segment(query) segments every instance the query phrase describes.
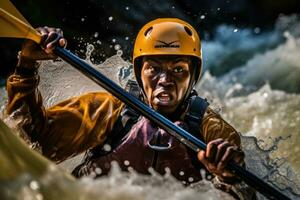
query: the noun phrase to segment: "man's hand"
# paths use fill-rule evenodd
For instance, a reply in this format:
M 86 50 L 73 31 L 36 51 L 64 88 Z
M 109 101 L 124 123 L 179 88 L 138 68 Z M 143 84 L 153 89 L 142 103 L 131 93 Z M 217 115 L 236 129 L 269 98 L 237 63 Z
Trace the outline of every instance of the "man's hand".
M 30 63 L 34 63 L 37 60 L 43 60 L 56 59 L 56 57 L 53 53 L 54 48 L 57 46 L 65 47 L 67 43 L 66 39 L 64 37 L 63 39 L 63 34 L 62 30 L 55 28 L 44 27 L 40 27 L 36 30 L 41 33 L 42 37 L 40 45 L 31 40 L 25 40 L 24 45 L 23 43 L 22 49 L 19 55 L 19 61 L 18 65 L 22 66 L 31 67 Z
M 214 174 L 218 176 L 222 181 L 229 182 L 235 179 L 234 174 L 233 174 L 225 168 L 229 161 L 232 161 L 239 165 L 243 165 L 244 161 L 244 154 L 238 147 L 238 146 L 230 144 L 230 143 L 225 140 L 220 138 L 212 141 L 207 144 L 207 148 L 206 151 L 201 150 L 198 154 L 198 158 L 205 166 L 209 172 Z

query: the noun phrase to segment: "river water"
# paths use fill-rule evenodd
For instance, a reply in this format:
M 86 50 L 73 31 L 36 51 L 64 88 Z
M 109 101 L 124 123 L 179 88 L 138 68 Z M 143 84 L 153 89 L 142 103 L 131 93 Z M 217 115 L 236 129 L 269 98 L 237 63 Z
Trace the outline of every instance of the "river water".
M 297 145 L 300 141 L 300 24 L 297 16 L 282 17 L 278 19 L 276 27 L 272 31 L 261 33 L 259 29 L 239 29 L 229 26 L 219 26 L 213 40 L 203 40 L 204 71 L 203 76 L 196 89 L 201 96 L 207 98 L 213 108 L 222 114 L 223 118 L 235 127 L 241 133 L 248 169 L 279 189 L 294 199 L 300 198 L 300 149 Z M 59 198 L 70 199 L 210 199 L 230 198 L 224 194 L 215 190 L 210 183 L 205 181 L 192 188 L 184 188 L 168 175 L 160 176 L 154 173 L 150 177 L 139 175 L 133 172 L 129 174 L 121 173 L 116 165 L 110 175 L 95 181 L 90 178 L 84 178 L 76 181 L 68 176 L 63 170 L 50 163 L 39 158 L 29 160 L 27 156 L 20 156 L 15 160 L 10 158 L 19 151 L 6 151 L 17 144 L 13 141 L 11 145 L 1 145 L 0 150 L 4 162 L 11 163 L 11 166 L 19 165 L 28 169 L 24 171 L 16 170 L 6 176 L 0 176 L 0 194 L 9 199 L 55 199 Z M 44 98 L 44 103 L 47 107 L 67 98 L 88 92 L 102 90 L 101 88 L 68 65 L 61 61 L 50 62 L 43 62 L 40 71 L 41 78 L 40 89 Z M 122 58 L 122 49 L 118 46 L 114 46 L 117 55 L 107 58 L 102 64 L 93 66 L 113 80 L 123 86 L 128 78 L 132 78 L 132 64 Z M 92 64 L 90 56 L 94 46 L 87 44 L 86 55 L 86 61 Z M 70 170 L 79 159 L 64 163 L 60 167 Z M 0 105 L 3 110 L 6 100 L 4 88 L 0 88 L 1 94 Z M 34 171 L 32 161 L 48 170 L 38 173 Z M 5 121 L 10 125 L 14 124 L 10 118 Z M 0 167 L 1 173 L 6 174 L 2 171 L 8 168 Z M 28 156 L 33 152 L 28 151 Z

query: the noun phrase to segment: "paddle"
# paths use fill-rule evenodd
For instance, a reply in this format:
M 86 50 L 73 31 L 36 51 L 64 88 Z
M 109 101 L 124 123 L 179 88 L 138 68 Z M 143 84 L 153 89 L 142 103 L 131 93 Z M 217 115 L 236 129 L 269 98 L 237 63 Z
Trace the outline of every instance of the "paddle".
M 119 99 L 152 121 L 193 150 L 198 153 L 200 149 L 206 150 L 206 144 L 183 129 L 177 126 L 170 121 L 169 120 L 153 110 L 148 106 L 129 94 L 119 86 L 84 61 L 65 49 L 58 47 L 54 50 L 54 53 L 70 64 Z M 0 37 L 12 37 L 32 39 L 38 43 L 40 42 L 40 36 L 38 32 L 30 26 L 30 25 L 11 3 L 7 0 L 0 0 L 0 22 L 1 28 L 0 33 Z M 232 162 L 228 164 L 228 169 L 238 176 L 251 186 L 269 199 L 289 199 L 289 198 L 253 174 Z

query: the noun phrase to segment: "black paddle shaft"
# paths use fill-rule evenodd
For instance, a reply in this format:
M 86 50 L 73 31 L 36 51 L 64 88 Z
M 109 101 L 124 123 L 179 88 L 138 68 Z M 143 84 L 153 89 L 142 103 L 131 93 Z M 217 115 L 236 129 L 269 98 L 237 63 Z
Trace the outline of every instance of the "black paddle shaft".
M 177 126 L 169 120 L 152 109 L 150 107 L 128 93 L 113 81 L 109 79 L 97 70 L 83 60 L 79 58 L 75 55 L 67 50 L 59 47 L 55 47 L 54 53 L 81 72 L 89 78 L 98 84 L 110 93 L 129 106 L 153 122 L 179 140 L 187 146 L 196 152 L 200 152 L 200 149 L 206 150 L 206 144 L 183 129 Z M 246 183 L 257 190 L 266 197 L 270 199 L 286 200 L 290 199 L 279 191 L 248 171 L 232 162 L 231 162 L 226 166 L 230 171 L 239 177 Z

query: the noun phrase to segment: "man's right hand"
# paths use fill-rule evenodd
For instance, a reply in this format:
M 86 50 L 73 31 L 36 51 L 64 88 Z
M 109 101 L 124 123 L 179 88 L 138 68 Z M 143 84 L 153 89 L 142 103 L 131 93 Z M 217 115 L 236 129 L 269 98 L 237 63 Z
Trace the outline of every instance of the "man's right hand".
M 28 68 L 34 67 L 33 62 L 34 64 L 36 60 L 44 60 L 55 59 L 58 57 L 57 56 L 53 54 L 53 51 L 56 46 L 65 47 L 67 43 L 66 39 L 64 37 L 63 39 L 63 34 L 62 30 L 55 28 L 44 27 L 40 27 L 36 30 L 41 33 L 42 37 L 41 39 L 41 43 L 39 44 L 31 40 L 26 40 L 23 44 L 22 49 L 19 55 L 19 59 L 18 66 L 20 66 Z

